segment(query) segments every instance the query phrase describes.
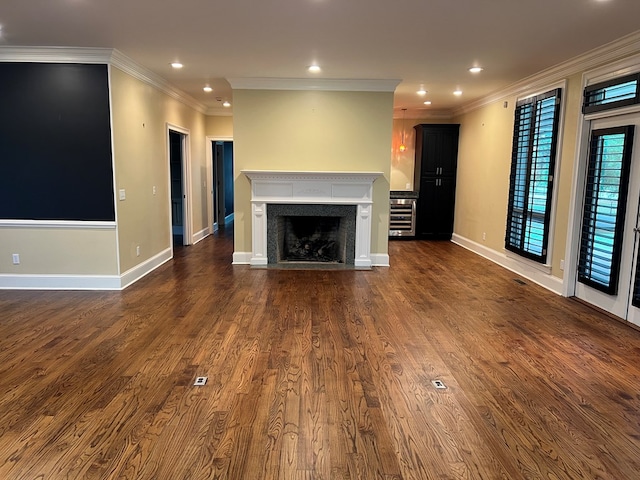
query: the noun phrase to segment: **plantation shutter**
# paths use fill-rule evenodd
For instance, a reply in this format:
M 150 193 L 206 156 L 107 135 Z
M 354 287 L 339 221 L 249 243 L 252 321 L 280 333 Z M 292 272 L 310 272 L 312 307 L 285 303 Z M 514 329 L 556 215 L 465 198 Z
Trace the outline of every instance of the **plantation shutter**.
M 543 263 L 546 262 L 550 215 L 557 143 L 561 90 L 557 89 L 540 95 L 519 101 L 516 105 L 509 194 L 505 248 L 527 258 Z

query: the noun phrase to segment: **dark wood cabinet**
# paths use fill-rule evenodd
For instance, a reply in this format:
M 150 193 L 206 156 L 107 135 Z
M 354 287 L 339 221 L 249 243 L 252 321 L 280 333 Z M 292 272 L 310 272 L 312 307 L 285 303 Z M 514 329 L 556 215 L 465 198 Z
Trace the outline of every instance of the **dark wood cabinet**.
M 419 238 L 440 239 L 450 239 L 453 232 L 453 227 L 455 204 L 455 194 L 459 125 L 455 124 L 421 124 L 415 126 L 416 136 L 414 186 L 419 190 L 416 212 L 416 234 Z

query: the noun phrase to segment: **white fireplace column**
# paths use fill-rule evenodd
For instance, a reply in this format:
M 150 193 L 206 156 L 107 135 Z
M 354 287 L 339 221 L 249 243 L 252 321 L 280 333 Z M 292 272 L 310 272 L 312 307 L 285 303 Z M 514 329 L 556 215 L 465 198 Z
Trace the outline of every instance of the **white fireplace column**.
M 373 184 L 376 178 L 384 174 L 381 172 L 302 172 L 241 170 L 251 180 L 252 228 L 252 249 L 250 265 L 264 265 L 268 264 L 267 251 L 267 203 L 284 204 L 328 204 L 357 205 L 354 265 L 358 267 L 368 267 L 372 266 L 371 255 L 371 223 Z

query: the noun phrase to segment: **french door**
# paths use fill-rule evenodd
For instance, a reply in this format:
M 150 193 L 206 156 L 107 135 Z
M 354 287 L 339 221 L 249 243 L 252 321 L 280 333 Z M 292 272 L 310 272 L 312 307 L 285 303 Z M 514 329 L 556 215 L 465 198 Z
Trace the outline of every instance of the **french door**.
M 600 308 L 640 326 L 640 274 L 638 262 L 640 180 L 640 113 L 604 118 L 591 121 L 586 183 L 584 192 L 576 289 L 576 296 Z

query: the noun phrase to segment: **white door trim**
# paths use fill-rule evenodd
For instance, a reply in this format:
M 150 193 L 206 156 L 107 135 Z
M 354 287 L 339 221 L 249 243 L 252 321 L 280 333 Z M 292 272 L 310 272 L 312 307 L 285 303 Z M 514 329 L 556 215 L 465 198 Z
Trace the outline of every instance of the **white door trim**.
M 580 112 L 578 116 L 578 120 L 574 163 L 570 201 L 567 235 L 565 247 L 565 265 L 562 295 L 568 297 L 575 296 L 576 288 L 577 271 L 584 190 L 586 179 L 591 121 L 598 118 L 612 117 L 628 113 L 640 112 L 640 106 L 629 107 L 600 112 L 596 114 L 586 115 Z M 640 55 L 635 55 L 623 60 L 586 72 L 582 76 L 581 93 L 588 86 L 602 81 L 631 74 L 640 70 Z

